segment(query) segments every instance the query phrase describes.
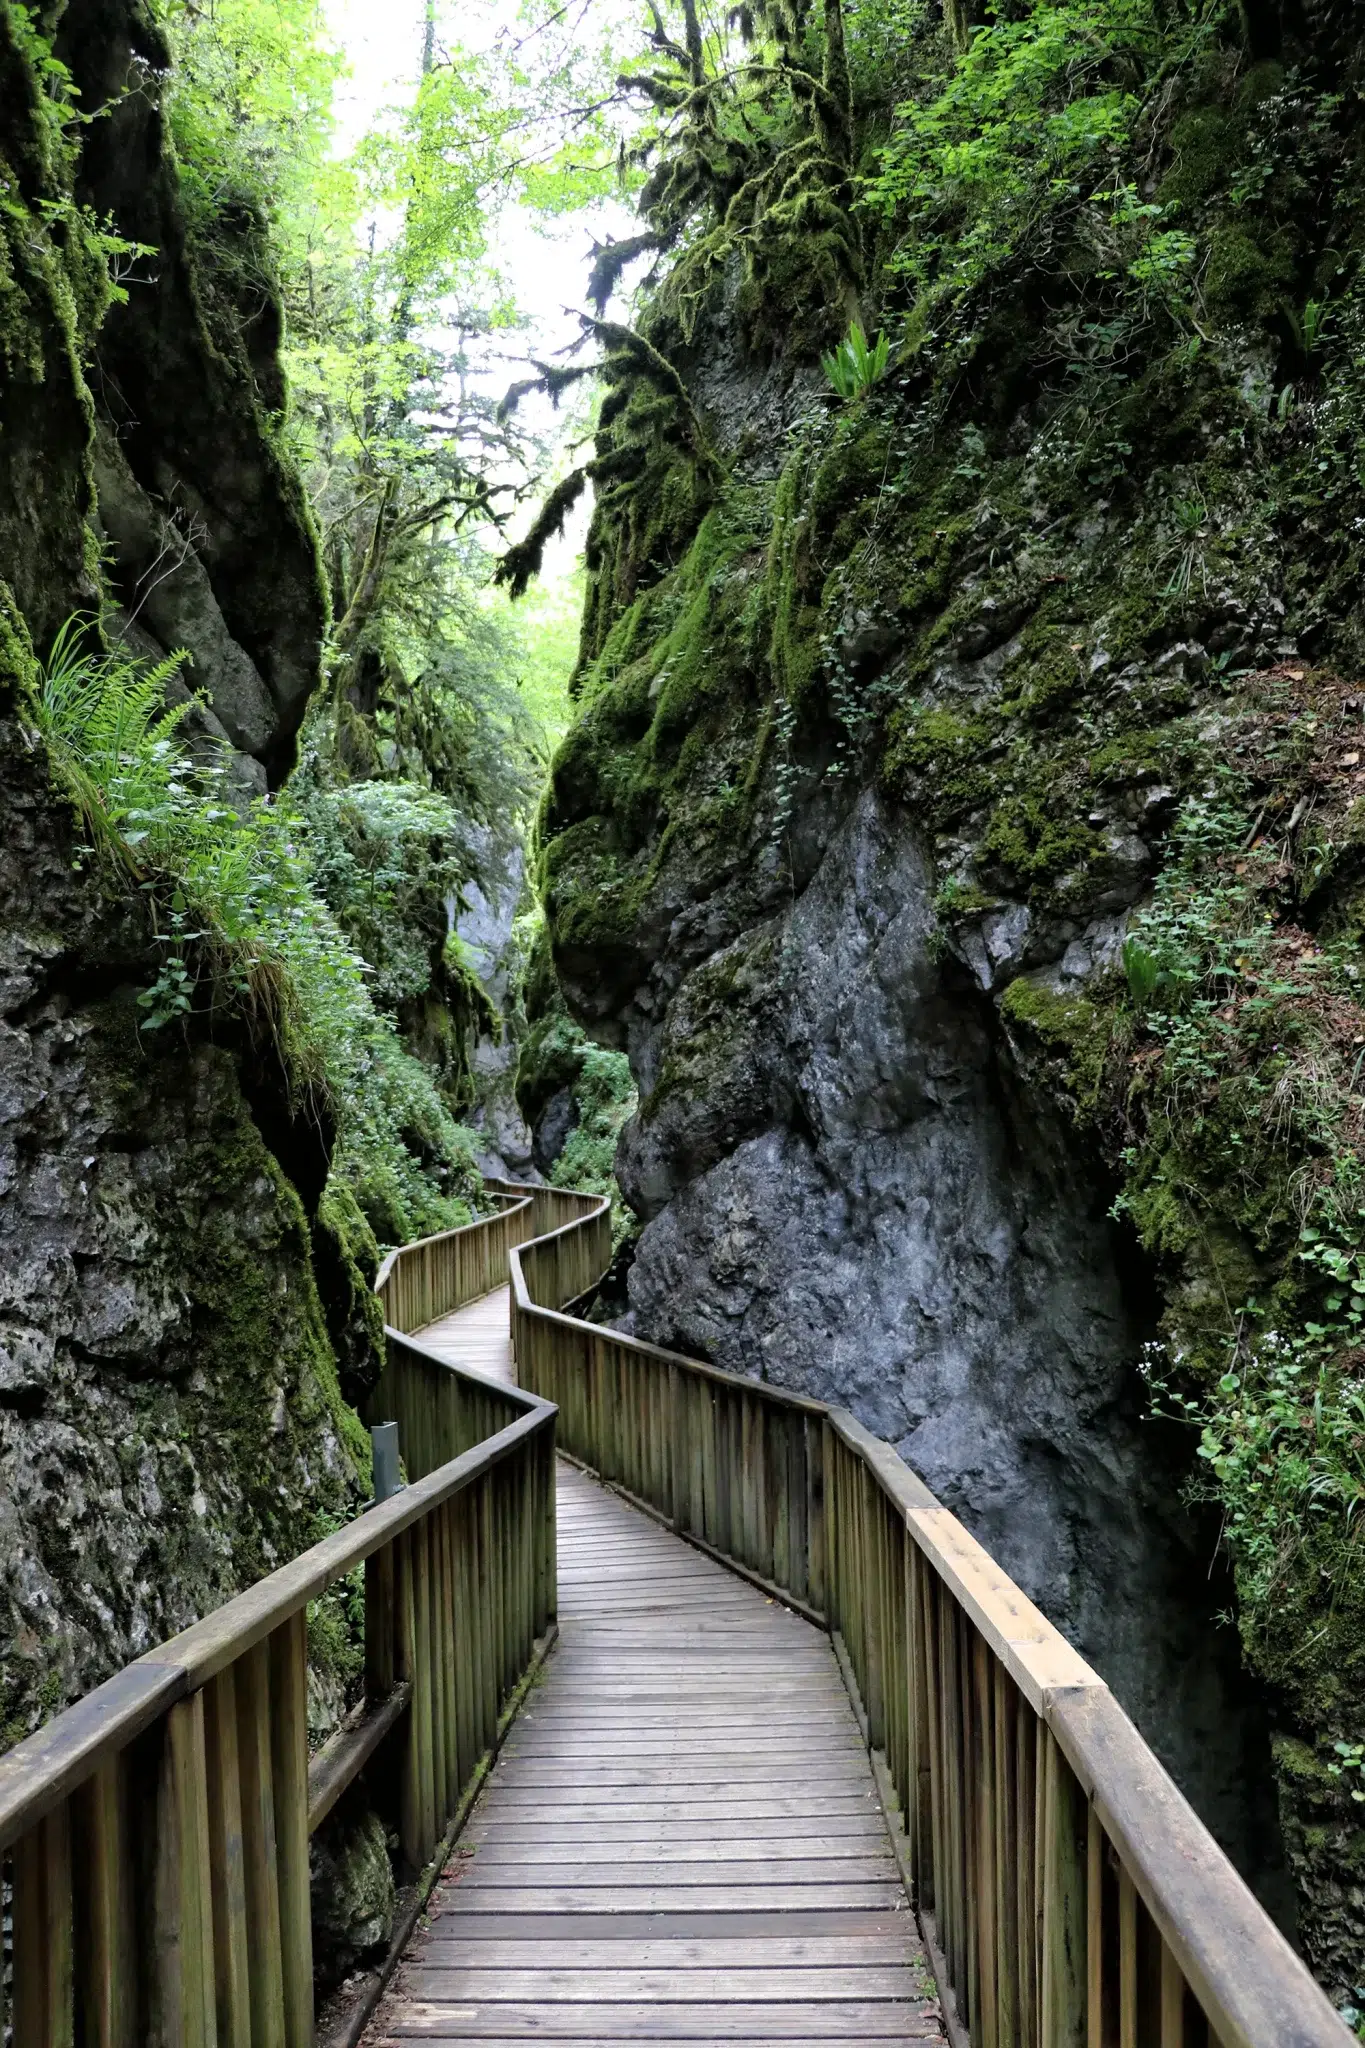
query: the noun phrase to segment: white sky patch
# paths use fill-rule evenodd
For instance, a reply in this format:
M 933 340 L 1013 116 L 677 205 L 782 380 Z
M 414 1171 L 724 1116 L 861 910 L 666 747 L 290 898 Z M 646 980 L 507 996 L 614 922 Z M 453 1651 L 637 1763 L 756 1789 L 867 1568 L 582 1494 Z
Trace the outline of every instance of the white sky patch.
M 565 360 L 561 353 L 580 333 L 576 309 L 583 307 L 593 243 L 637 232 L 636 216 L 624 206 L 610 205 L 585 215 L 543 220 L 524 209 L 508 205 L 497 222 L 490 255 L 530 326 L 504 338 L 495 351 L 501 360 L 489 372 L 489 387 L 498 389 L 529 373 L 524 357 Z M 351 151 L 385 108 L 410 104 L 419 78 L 426 0 L 323 0 L 329 27 L 346 52 L 351 74 L 340 82 L 336 96 L 338 153 Z M 438 36 L 444 30 L 471 47 L 488 47 L 500 30 L 514 26 L 519 0 L 462 0 L 457 9 L 443 4 L 438 15 Z M 564 540 L 547 553 L 546 571 L 563 575 L 582 551 L 590 502 L 585 496 L 569 523 Z M 541 397 L 524 401 L 526 423 L 535 433 L 555 437 L 564 432 L 563 418 Z M 534 509 L 528 506 L 516 529 L 529 525 Z M 582 413 L 568 400 L 564 410 Z

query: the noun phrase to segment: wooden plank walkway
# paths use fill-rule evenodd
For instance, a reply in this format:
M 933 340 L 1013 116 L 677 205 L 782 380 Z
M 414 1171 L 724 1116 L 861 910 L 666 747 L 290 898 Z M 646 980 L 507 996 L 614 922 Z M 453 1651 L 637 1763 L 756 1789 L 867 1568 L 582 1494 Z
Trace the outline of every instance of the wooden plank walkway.
M 604 2044 L 649 2041 L 765 2044 L 853 2040 L 918 2047 L 943 2039 L 918 1936 L 896 1873 L 866 1754 L 828 1641 L 818 1631 L 561 1461 L 559 1480 L 559 1645 L 515 1726 L 412 1947 L 374 2019 L 366 2043 L 551 2041 Z M 509 1372 L 505 1289 L 423 1333 L 423 1342 L 479 1370 Z

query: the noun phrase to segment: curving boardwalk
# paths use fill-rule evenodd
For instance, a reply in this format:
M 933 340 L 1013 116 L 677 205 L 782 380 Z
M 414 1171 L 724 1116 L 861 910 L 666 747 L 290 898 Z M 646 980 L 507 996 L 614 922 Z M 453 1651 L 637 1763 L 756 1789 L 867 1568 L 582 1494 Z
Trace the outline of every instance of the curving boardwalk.
M 650 2041 L 785 2043 L 846 2040 L 923 2045 L 943 2038 L 913 1918 L 907 1908 L 858 1727 L 827 1637 L 561 1460 L 558 1478 L 560 1643 L 517 1723 L 431 1903 L 428 1919 L 375 2016 L 366 2042 L 568 2041 L 601 2044 Z M 424 1330 L 422 1343 L 454 1363 L 510 1377 L 505 1288 Z

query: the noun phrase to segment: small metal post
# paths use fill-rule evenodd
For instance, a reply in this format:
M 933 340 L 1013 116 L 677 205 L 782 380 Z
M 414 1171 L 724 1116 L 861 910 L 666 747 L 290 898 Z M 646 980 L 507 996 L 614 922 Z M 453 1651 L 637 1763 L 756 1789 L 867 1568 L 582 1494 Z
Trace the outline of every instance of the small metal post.
M 389 1421 L 372 1426 L 374 1500 L 376 1504 L 383 1502 L 402 1489 L 404 1483 L 400 1475 L 399 1452 L 399 1424 L 395 1421 Z

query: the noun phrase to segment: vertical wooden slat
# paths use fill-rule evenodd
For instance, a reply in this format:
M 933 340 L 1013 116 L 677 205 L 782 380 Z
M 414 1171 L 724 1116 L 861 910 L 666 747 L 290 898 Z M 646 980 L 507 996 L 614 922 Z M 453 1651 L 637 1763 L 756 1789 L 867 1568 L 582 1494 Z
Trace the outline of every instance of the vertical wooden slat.
M 75 2024 L 70 1809 L 64 1802 L 20 1838 L 13 1857 L 13 2036 L 16 2048 L 73 2048 Z
M 399 1591 L 400 1639 L 400 1675 L 408 1678 L 412 1687 L 411 1705 L 404 1724 L 405 1732 L 400 1770 L 400 1836 L 405 1863 L 414 1874 L 423 1869 L 429 1852 L 431 1710 L 430 1705 L 430 1666 L 424 1569 L 425 1541 L 421 1524 L 404 1532 L 396 1544 Z
M 132 2048 L 137 2014 L 134 1938 L 134 1874 L 128 1825 L 125 1759 L 120 1753 L 105 1759 L 74 1800 L 73 1888 L 76 1917 L 76 1992 L 81 2040 L 90 2048 Z
M 154 1893 L 154 1963 L 151 2008 L 151 2038 L 158 2048 L 215 2048 L 217 2024 L 211 1894 L 208 1800 L 203 1694 L 198 1692 L 172 1706 L 165 1717 L 162 1766 L 157 1808 Z
M 972 1630 L 971 1643 L 976 1816 L 974 1874 L 977 1944 L 977 2000 L 973 2020 L 973 2038 L 980 2048 L 999 2048 L 999 2010 L 997 1981 L 997 1889 L 996 1866 L 998 1784 L 993 1723 L 994 1691 L 990 1670 L 991 1654 L 979 1632 Z
M 458 1781 L 462 1789 L 469 1781 L 479 1758 L 474 1725 L 475 1709 L 473 1678 L 474 1666 L 472 1643 L 470 1514 L 468 1494 L 461 1494 L 452 1505 L 452 1565 L 454 1606 L 455 1706 L 457 1729 Z
M 1087 2048 L 1104 2048 L 1103 1899 L 1103 1833 L 1099 1817 L 1093 1806 L 1089 1806 L 1087 1814 L 1086 1929 L 1087 2011 Z
M 396 1626 L 394 1583 L 394 1546 L 389 1544 L 365 1560 L 364 1575 L 365 1617 L 365 1681 L 367 1697 L 373 1702 L 382 1701 L 393 1688 L 395 1672 Z
M 1019 2019 L 1018 2030 L 1021 2048 L 1034 2048 L 1038 2040 L 1038 1970 L 1041 1934 L 1035 1881 L 1037 1842 L 1036 1764 L 1039 1740 L 1039 1724 L 1031 1710 L 1020 1704 L 1015 1723 L 1015 1807 L 1017 1931 Z
M 1119 2048 L 1138 2048 L 1138 1944 L 1136 1887 L 1126 1867 L 1120 1864 L 1119 1879 Z
M 1017 1879 L 1018 1853 L 1017 1741 L 1015 1725 L 1019 1710 L 1019 1698 L 1003 1666 L 992 1658 L 994 1748 L 996 1787 L 996 1840 L 995 1844 L 997 2027 L 999 2048 L 1020 2048 L 1019 2019 L 1020 1946 Z
M 965 1986 L 965 1964 L 962 1834 L 962 1811 L 965 1788 L 960 1742 L 957 1613 L 951 1598 L 945 1595 L 938 1603 L 940 1644 L 940 1706 L 943 1740 L 942 1765 L 945 1830 L 944 1882 L 938 1895 L 943 1947 L 956 1985 Z
M 252 2048 L 250 1997 L 250 1962 L 235 1680 L 232 1666 L 208 1683 L 204 1693 L 209 1845 L 218 2040 L 221 2048 Z
M 307 1616 L 302 1610 L 276 1629 L 270 1638 L 272 1722 L 272 1760 L 283 1976 L 286 2048 L 313 2048 L 313 1979 L 308 1820 L 307 1677 Z
M 1087 1837 L 1086 1804 L 1074 1777 L 1049 1731 L 1044 1746 L 1043 1843 L 1042 2038 L 1047 2048 L 1085 2048 L 1088 2026 L 1087 1940 Z
M 492 1482 L 493 1474 L 484 1474 L 478 1486 L 478 1511 L 479 1661 L 482 1689 L 481 1752 L 495 1746 L 499 1703 L 499 1687 L 496 1591 Z
M 1174 1956 L 1163 1939 L 1161 1946 L 1160 2017 L 1160 2048 L 1185 2048 L 1184 2001 L 1184 1980 Z
M 271 1739 L 270 1660 L 268 1643 L 262 1642 L 243 1654 L 235 1666 L 239 1772 L 243 1835 L 245 1898 L 249 1941 L 252 2048 L 285 2048 L 283 1958 L 282 1954 Z
M 426 1518 L 431 1551 L 433 1670 L 433 1739 L 434 1837 L 441 1837 L 458 1799 L 458 1767 L 451 1746 L 454 1725 L 453 1684 L 454 1680 L 448 1547 L 446 1537 L 446 1511 L 438 1507 Z

